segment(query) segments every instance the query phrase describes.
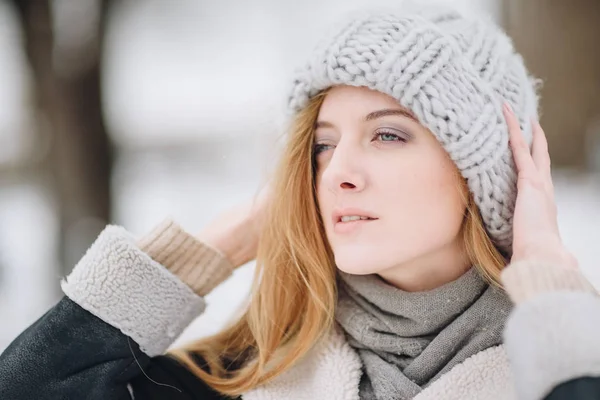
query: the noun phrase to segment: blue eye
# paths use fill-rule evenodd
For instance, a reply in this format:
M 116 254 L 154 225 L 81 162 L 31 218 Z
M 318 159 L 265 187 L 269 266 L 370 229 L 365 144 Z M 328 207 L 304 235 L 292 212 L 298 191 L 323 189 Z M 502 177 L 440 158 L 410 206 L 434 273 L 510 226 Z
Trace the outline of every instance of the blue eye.
M 395 133 L 388 131 L 379 131 L 375 133 L 374 138 L 376 138 L 383 142 L 394 142 L 396 141 L 405 142 L 408 140 L 407 139 Z
M 313 155 L 316 156 L 322 152 L 329 149 L 329 148 L 333 146 L 325 144 L 315 144 L 313 147 Z

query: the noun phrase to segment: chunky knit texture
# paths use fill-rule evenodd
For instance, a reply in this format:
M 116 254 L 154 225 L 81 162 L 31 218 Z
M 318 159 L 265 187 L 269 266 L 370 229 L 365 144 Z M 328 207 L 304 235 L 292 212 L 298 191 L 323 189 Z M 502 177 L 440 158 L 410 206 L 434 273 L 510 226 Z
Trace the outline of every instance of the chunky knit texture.
M 508 141 L 508 129 L 502 113 L 502 102 L 508 101 L 518 117 L 527 140 L 531 144 L 530 117 L 537 118 L 537 99 L 534 80 L 529 77 L 521 57 L 514 52 L 510 39 L 490 22 L 464 16 L 453 10 L 423 9 L 418 11 L 378 12 L 352 18 L 318 46 L 309 62 L 298 72 L 288 101 L 292 112 L 302 109 L 315 94 L 331 86 L 346 85 L 366 87 L 387 94 L 412 111 L 424 126 L 431 130 L 467 180 L 488 231 L 497 246 L 509 254 L 512 243 L 512 220 L 516 196 L 516 171 Z

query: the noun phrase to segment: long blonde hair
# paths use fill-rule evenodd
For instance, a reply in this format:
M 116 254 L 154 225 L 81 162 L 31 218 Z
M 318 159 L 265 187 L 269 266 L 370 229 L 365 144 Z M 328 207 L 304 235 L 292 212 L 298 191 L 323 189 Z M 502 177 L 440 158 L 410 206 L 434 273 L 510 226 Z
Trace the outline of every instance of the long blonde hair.
M 251 290 L 250 300 L 242 315 L 222 331 L 209 337 L 203 338 L 170 353 L 213 389 L 225 395 L 237 396 L 282 374 L 307 353 L 332 328 L 337 294 L 335 266 L 331 249 L 328 245 L 317 206 L 312 153 L 314 128 L 321 105 L 326 95 L 326 90 L 314 97 L 294 119 L 287 145 L 273 181 L 271 208 L 267 214 L 258 249 L 255 274 Z M 467 204 L 462 230 L 465 245 L 471 260 L 491 284 L 499 285 L 499 275 L 506 262 L 487 235 L 478 210 L 462 176 L 460 190 Z M 204 362 L 201 366 L 196 363 L 200 358 Z

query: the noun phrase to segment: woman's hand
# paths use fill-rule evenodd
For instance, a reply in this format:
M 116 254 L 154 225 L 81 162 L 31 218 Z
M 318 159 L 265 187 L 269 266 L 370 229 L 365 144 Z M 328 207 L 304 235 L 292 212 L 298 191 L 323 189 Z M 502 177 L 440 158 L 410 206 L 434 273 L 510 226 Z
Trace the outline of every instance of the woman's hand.
M 221 214 L 204 228 L 198 235 L 199 239 L 218 250 L 228 259 L 235 268 L 239 267 L 256 258 L 256 254 L 260 235 L 266 211 L 271 195 L 271 190 L 269 186 L 265 186 L 261 191 L 257 197 L 245 203 L 239 205 Z
M 532 260 L 562 265 L 571 268 L 577 268 L 577 260 L 564 246 L 560 237 L 557 221 L 557 209 L 554 198 L 554 190 L 551 174 L 551 166 L 545 134 L 538 122 L 532 119 L 533 143 L 531 152 L 523 136 L 517 119 L 509 106 L 506 102 L 503 111 L 508 124 L 510 136 L 510 143 L 518 173 L 517 196 L 513 222 L 513 253 L 511 261 Z

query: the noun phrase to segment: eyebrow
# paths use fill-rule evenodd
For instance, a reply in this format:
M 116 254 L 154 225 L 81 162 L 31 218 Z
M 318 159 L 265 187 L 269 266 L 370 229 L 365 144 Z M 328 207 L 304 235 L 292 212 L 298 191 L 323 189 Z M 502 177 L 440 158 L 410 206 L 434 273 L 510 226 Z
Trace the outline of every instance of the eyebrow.
M 417 121 L 416 117 L 413 113 L 406 109 L 382 109 L 370 113 L 364 118 L 365 122 L 371 121 L 380 118 L 387 116 L 396 115 L 403 116 L 413 120 Z M 330 128 L 334 126 L 332 123 L 325 121 L 317 121 L 314 128 Z

